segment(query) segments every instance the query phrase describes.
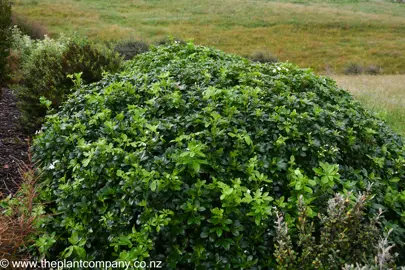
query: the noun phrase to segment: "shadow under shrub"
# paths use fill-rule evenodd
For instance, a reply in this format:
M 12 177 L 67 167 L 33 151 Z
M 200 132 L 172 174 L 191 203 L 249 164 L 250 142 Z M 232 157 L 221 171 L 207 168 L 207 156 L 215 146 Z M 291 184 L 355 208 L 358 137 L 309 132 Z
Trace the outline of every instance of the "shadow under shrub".
M 286 223 L 296 225 L 300 216 L 297 206 L 300 198 L 306 206 L 306 214 L 310 218 L 326 214 L 325 206 L 333 194 L 352 189 L 354 193 L 363 192 L 369 184 L 373 183 L 370 193 L 376 195 L 367 213 L 371 218 L 381 209 L 385 212 L 380 224 L 394 230 L 390 238 L 397 243 L 396 251 L 403 255 L 405 195 L 405 148 L 403 139 L 354 100 L 348 92 L 338 87 L 334 81 L 288 63 L 262 64 L 206 47 L 175 43 L 170 45 L 156 47 L 130 61 L 125 72 L 105 77 L 100 82 L 83 86 L 74 93 L 57 114 L 50 115 L 34 143 L 35 160 L 41 161 L 43 190 L 40 198 L 53 203 L 45 210 L 53 216 L 45 226 L 46 232 L 39 240 L 51 239 L 56 242 L 42 255 L 49 259 L 62 258 L 96 260 L 162 260 L 166 269 L 271 269 L 278 266 L 275 256 L 277 232 L 273 225 L 277 218 L 274 209 L 283 212 Z M 320 235 L 319 227 L 314 227 L 313 236 Z M 296 230 L 291 230 L 292 238 L 298 237 Z M 354 257 L 351 262 L 363 259 Z
M 22 80 L 18 84 L 13 87 L 20 101 L 18 105 L 22 112 L 22 119 L 24 126 L 30 133 L 40 128 L 46 114 L 47 108 L 39 102 L 40 96 L 44 97 L 52 102 L 52 108 L 57 109 L 62 102 L 66 99 L 74 84 L 68 75 L 76 73 L 82 73 L 81 77 L 84 83 L 90 83 L 95 82 L 101 79 L 104 72 L 116 72 L 120 70 L 122 59 L 114 52 L 106 48 L 93 43 L 86 38 L 80 38 L 76 37 L 72 39 L 62 37 L 57 40 L 46 38 L 42 41 L 38 41 L 33 45 L 28 57 L 23 59 L 21 73 Z

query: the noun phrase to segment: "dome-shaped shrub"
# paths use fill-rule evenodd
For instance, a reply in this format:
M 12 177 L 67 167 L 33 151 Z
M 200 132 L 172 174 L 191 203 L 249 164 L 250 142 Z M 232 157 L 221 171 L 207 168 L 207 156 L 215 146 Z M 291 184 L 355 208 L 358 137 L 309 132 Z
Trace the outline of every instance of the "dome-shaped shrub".
M 309 70 L 299 69 L 290 64 L 260 64 L 215 50 L 190 44 L 173 44 L 169 46 L 152 48 L 150 52 L 138 56 L 128 64 L 126 73 L 108 76 L 99 82 L 83 87 L 73 94 L 60 112 L 49 117 L 34 145 L 35 158 L 42 162 L 44 186 L 42 198 L 50 202 L 46 211 L 53 214 L 45 228 L 56 241 L 48 251 L 48 258 L 60 256 L 92 259 L 162 260 L 167 268 L 190 269 L 196 267 L 226 269 L 247 268 L 268 269 L 272 264 L 275 238 L 273 206 L 283 211 L 287 222 L 292 225 L 297 217 L 297 199 L 302 194 L 310 216 L 325 212 L 326 203 L 333 193 L 346 190 L 363 191 L 371 182 L 374 199 L 370 214 L 382 207 L 385 212 L 386 225 L 395 228 L 394 240 L 403 241 L 405 198 L 405 143 L 383 123 L 365 110 L 331 79 L 316 76 Z

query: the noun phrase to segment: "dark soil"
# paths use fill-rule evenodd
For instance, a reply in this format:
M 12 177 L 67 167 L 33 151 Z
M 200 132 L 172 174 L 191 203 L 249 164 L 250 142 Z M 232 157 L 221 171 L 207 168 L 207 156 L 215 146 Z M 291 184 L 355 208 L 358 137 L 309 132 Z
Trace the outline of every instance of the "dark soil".
M 21 182 L 20 167 L 24 164 L 28 162 L 28 137 L 26 136 L 21 128 L 19 120 L 20 116 L 20 112 L 16 106 L 16 98 L 9 89 L 3 88 L 3 91 L 0 91 L 0 197 L 15 192 Z

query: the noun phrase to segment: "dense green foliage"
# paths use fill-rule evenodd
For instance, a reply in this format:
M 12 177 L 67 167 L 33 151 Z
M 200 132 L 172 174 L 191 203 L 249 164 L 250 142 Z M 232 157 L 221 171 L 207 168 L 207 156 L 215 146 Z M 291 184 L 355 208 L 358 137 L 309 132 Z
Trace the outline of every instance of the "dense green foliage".
M 74 82 L 68 76 L 75 73 L 82 73 L 82 79 L 87 83 L 95 82 L 101 79 L 103 72 L 117 72 L 121 67 L 121 58 L 114 52 L 98 45 L 97 45 L 85 38 L 74 38 L 70 39 L 63 37 L 57 40 L 47 38 L 29 43 L 29 39 L 26 35 L 23 39 L 15 37 L 16 44 L 20 44 L 21 50 L 21 68 L 16 76 L 22 78 L 18 85 L 14 86 L 19 100 L 19 107 L 23 114 L 23 122 L 26 129 L 32 132 L 40 127 L 46 114 L 47 107 L 40 103 L 40 96 L 52 101 L 52 107 L 57 108 L 70 92 Z
M 330 79 L 316 76 L 309 70 L 298 69 L 292 64 L 261 64 L 205 47 L 175 43 L 169 46 L 155 47 L 128 63 L 124 73 L 107 76 L 99 82 L 80 87 L 57 114 L 49 116 L 33 147 L 34 157 L 41 164 L 43 188 L 42 199 L 49 202 L 47 213 L 53 213 L 45 227 L 47 231 L 37 242 L 43 254 L 49 258 L 59 257 L 88 259 L 163 260 L 166 268 L 189 269 L 196 267 L 203 269 L 266 269 L 275 266 L 276 236 L 274 206 L 282 212 L 294 238 L 299 215 L 298 201 L 301 196 L 309 218 L 326 213 L 325 204 L 334 193 L 351 190 L 355 193 L 362 191 L 372 182 L 371 194 L 376 194 L 368 214 L 375 215 L 381 207 L 385 212 L 382 225 L 395 228 L 391 238 L 399 244 L 404 241 L 405 197 L 405 148 L 403 140 L 377 119 Z M 315 223 L 314 236 L 320 234 Z
M 11 40 L 10 41 L 11 33 L 11 5 L 10 1 L 6 0 L 0 0 L 0 95 L 1 93 L 1 86 L 7 78 L 8 70 L 8 62 L 7 58 L 8 58 L 10 52 Z

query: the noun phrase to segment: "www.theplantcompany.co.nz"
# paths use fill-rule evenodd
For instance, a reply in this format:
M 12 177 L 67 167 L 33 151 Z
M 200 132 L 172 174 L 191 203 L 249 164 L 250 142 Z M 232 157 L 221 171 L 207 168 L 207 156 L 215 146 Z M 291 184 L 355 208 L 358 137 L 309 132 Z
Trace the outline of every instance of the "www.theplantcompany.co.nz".
M 36 269 L 40 268 L 49 269 L 86 269 L 84 268 L 93 269 L 134 269 L 163 268 L 163 264 L 162 261 L 136 261 L 132 262 L 128 261 L 85 261 L 81 260 L 77 261 L 62 260 L 58 261 L 50 261 L 46 260 L 36 261 L 25 260 L 15 261 L 10 261 L 6 259 L 0 259 L 0 269 L 3 268 L 5 269 L 9 267 L 19 269 Z

